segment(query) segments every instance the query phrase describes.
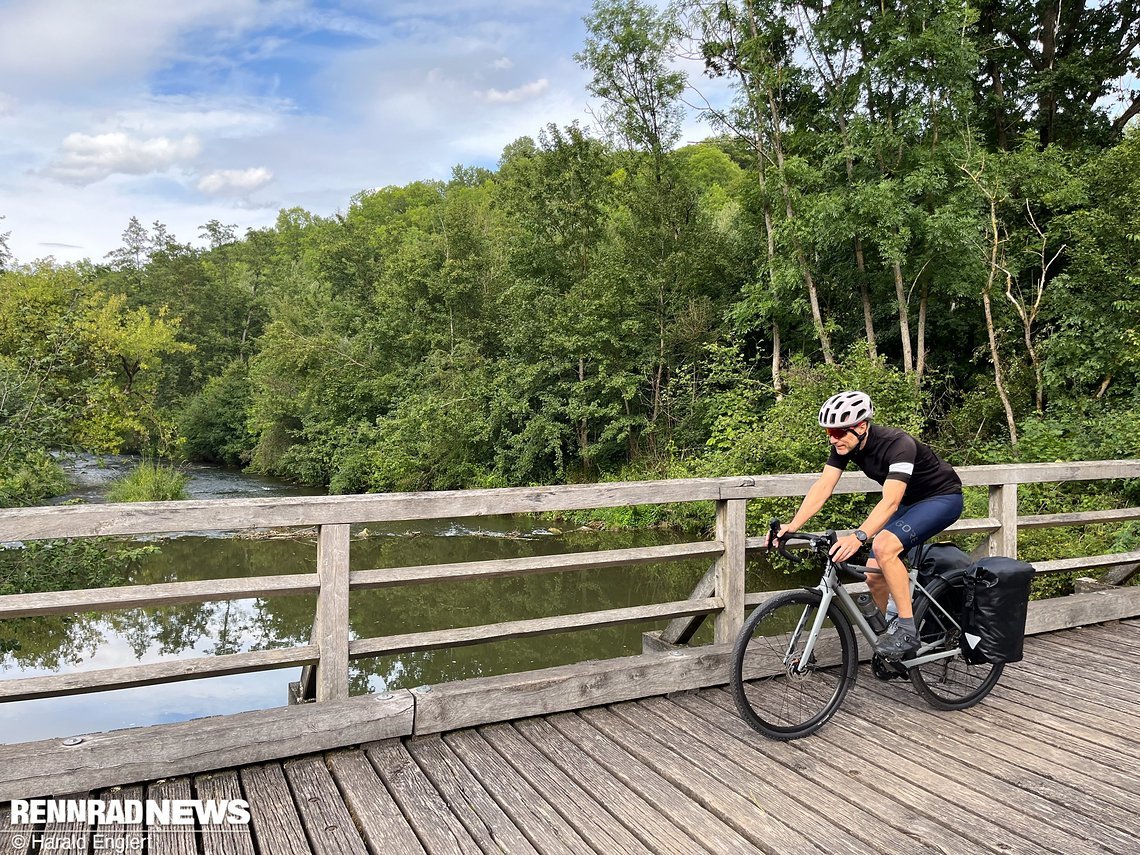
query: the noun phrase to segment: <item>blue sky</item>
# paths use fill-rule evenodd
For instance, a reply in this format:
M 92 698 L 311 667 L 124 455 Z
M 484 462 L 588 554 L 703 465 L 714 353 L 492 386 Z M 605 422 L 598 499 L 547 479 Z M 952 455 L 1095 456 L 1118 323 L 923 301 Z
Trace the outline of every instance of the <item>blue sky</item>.
M 590 124 L 586 74 L 572 59 L 583 43 L 589 0 L 339 0 L 181 0 L 0 0 L 0 213 L 12 252 L 22 263 L 51 255 L 60 261 L 99 260 L 117 245 L 130 217 L 165 223 L 178 240 L 197 244 L 200 224 L 215 218 L 243 229 L 272 224 L 280 207 L 300 206 L 321 216 L 346 208 L 352 195 L 365 189 L 429 178 L 446 178 L 455 164 L 494 166 L 504 146 L 521 135 L 535 135 L 547 122 Z M 692 124 L 685 139 L 700 139 L 707 131 Z

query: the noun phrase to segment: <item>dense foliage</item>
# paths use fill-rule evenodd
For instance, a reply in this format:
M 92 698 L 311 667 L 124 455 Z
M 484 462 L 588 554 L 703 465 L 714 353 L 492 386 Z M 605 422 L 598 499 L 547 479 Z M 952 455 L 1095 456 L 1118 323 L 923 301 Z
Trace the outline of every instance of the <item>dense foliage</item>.
M 601 105 L 599 130 L 550 125 L 507 146 L 496 169 L 456 167 L 451 179 L 360 192 L 334 217 L 283 209 L 274 227 L 245 233 L 216 220 L 203 226 L 204 249 L 177 242 L 162 224 L 129 223 L 120 246 L 101 263 L 13 265 L 0 251 L 0 503 L 32 502 L 52 491 L 48 448 L 121 449 L 237 464 L 341 492 L 410 490 L 668 475 L 811 471 L 821 466 L 824 450 L 813 421 L 819 400 L 841 387 L 864 387 L 876 397 L 883 421 L 920 431 L 955 463 L 1136 456 L 1134 424 L 1140 419 L 1140 132 L 1126 127 L 1139 101 L 1111 101 L 1136 65 L 1138 14 L 1133 3 L 1078 6 L 1051 17 L 1044 3 L 683 1 L 665 14 L 637 0 L 597 0 L 580 55 Z M 681 107 L 706 81 L 683 78 L 672 59 L 685 55 L 703 60 L 707 75 L 736 92 L 731 107 L 704 111 L 715 136 L 679 146 Z

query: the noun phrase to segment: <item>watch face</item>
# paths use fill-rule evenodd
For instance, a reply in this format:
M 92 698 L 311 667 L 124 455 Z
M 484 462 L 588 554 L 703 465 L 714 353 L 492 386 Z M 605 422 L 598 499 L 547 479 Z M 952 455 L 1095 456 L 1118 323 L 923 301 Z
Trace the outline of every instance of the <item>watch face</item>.
M 856 530 L 854 533 L 856 537 L 861 543 L 865 543 L 867 539 L 867 535 L 861 530 Z

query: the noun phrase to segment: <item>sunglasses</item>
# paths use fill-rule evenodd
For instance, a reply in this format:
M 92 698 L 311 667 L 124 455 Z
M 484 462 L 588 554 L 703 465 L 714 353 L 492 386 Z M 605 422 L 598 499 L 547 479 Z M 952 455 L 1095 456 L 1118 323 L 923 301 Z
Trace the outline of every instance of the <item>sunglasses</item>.
M 845 428 L 826 428 L 826 431 L 829 436 L 836 439 L 843 439 L 852 429 L 844 427 Z

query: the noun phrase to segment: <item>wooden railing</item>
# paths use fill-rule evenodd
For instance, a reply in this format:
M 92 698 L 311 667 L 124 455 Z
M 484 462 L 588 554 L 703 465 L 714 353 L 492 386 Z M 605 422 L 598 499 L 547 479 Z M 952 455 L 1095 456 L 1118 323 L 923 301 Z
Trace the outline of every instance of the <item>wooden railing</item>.
M 301 686 L 323 701 L 347 698 L 349 660 L 605 626 L 713 614 L 715 644 L 728 644 L 740 630 L 746 607 L 767 595 L 744 593 L 745 551 L 761 546 L 761 538 L 745 538 L 745 511 L 749 498 L 802 496 L 816 476 L 807 474 L 425 493 L 71 506 L 0 511 L 0 542 L 45 539 L 307 526 L 318 526 L 318 552 L 315 573 L 0 596 L 0 619 L 297 594 L 318 594 L 313 634 L 308 645 L 57 675 L 0 680 L 0 701 L 11 701 L 308 665 Z M 351 523 L 421 520 L 696 501 L 714 501 L 716 513 L 714 540 L 645 548 L 396 568 L 349 571 Z M 708 578 L 688 600 L 390 636 L 349 639 L 349 606 L 351 590 L 654 563 L 703 557 L 714 559 Z M 989 517 L 959 520 L 947 533 L 985 533 L 988 553 L 1016 556 L 1018 529 L 1048 526 L 1069 526 L 1140 519 L 1140 508 L 1058 514 L 1018 516 L 1018 484 L 1140 477 L 1140 460 L 1072 463 L 966 467 L 959 470 L 965 485 L 988 487 Z M 1038 573 L 1140 563 L 1139 552 L 1039 562 Z M 866 492 L 879 488 L 861 475 L 845 474 L 836 492 Z
M 0 542 L 184 532 L 317 526 L 319 551 L 313 573 L 0 596 L 0 619 L 301 594 L 317 594 L 316 614 L 309 645 L 56 675 L 0 679 L 0 701 L 14 701 L 299 666 L 304 668 L 297 694 L 314 696 L 319 703 L 150 728 L 170 735 L 146 740 L 151 752 L 134 766 L 121 764 L 125 743 L 115 733 L 86 738 L 84 762 L 78 763 L 74 747 L 55 749 L 42 742 L 34 753 L 0 755 L 0 798 L 39 793 L 57 780 L 80 788 L 217 767 L 201 753 L 207 743 L 228 763 L 252 762 L 393 735 L 423 733 L 726 682 L 728 651 L 749 606 L 769 595 L 745 592 L 745 552 L 762 544 L 744 533 L 749 499 L 802 496 L 817 476 L 805 474 L 425 493 L 70 506 L 0 511 Z M 440 565 L 350 570 L 351 524 L 584 510 L 607 507 L 686 502 L 715 503 L 714 539 L 663 546 Z M 364 589 L 634 565 L 698 558 L 711 559 L 710 571 L 688 600 L 382 637 L 350 639 L 350 594 Z M 694 616 L 714 618 L 714 644 L 688 649 L 665 646 L 664 652 L 349 698 L 349 662 L 354 659 L 668 618 L 691 629 Z M 1070 526 L 1140 519 L 1140 508 L 1044 515 L 1018 515 L 1018 484 L 1140 478 L 1140 460 L 1045 464 L 965 467 L 959 470 L 965 486 L 989 489 L 988 517 L 960 520 L 949 532 L 983 534 L 985 551 L 1016 556 L 1018 530 L 1044 526 Z M 1140 614 L 1140 588 L 1129 588 L 1123 605 L 1074 598 L 1063 615 L 1038 619 L 1037 630 Z M 1040 562 L 1038 573 L 1108 566 L 1136 567 L 1139 552 Z M 853 472 L 842 477 L 837 493 L 877 492 L 879 486 Z

